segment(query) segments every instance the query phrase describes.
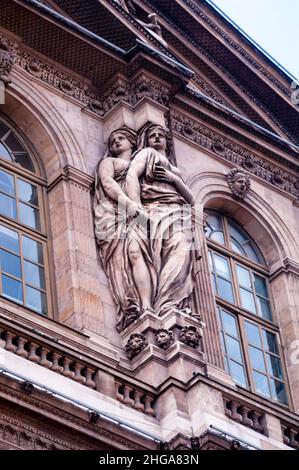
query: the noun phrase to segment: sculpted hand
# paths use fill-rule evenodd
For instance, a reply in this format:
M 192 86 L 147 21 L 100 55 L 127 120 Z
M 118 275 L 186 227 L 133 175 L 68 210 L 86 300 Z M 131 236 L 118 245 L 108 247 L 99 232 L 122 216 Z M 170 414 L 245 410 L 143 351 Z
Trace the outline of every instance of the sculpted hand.
M 129 216 L 133 217 L 133 218 L 138 216 L 140 215 L 145 218 L 147 218 L 147 215 L 144 209 L 138 204 L 134 202 L 131 202 L 128 206 L 127 211 Z
M 161 165 L 160 164 L 156 164 L 153 171 L 153 176 L 159 181 L 167 182 L 168 183 L 172 183 L 175 181 L 176 175 L 169 170 L 168 170 Z

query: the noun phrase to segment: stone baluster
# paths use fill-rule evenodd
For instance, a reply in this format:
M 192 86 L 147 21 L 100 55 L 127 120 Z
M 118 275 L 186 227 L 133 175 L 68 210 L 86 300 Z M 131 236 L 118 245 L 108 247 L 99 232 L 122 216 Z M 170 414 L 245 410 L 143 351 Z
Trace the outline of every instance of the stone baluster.
M 122 402 L 123 400 L 123 396 L 122 389 L 123 391 L 123 386 L 120 382 L 116 382 L 115 384 L 116 388 L 116 399 Z
M 134 401 L 130 396 L 130 394 L 133 390 L 132 386 L 126 385 L 124 387 L 124 394 L 123 403 L 127 405 L 128 406 L 133 407 L 134 405 Z
M 53 352 L 52 357 L 52 363 L 51 370 L 55 372 L 61 373 L 63 372 L 63 368 L 60 364 L 59 366 L 59 361 L 62 357 L 62 355 L 55 352 Z
M 146 395 L 145 398 L 144 411 L 146 414 L 154 416 L 155 414 L 155 412 L 152 405 L 154 400 L 154 398 L 149 395 Z
M 137 390 L 135 390 L 134 397 L 134 407 L 136 410 L 143 411 L 145 407 L 143 403 L 141 403 L 141 400 L 144 394 L 141 392 Z
M 294 448 L 297 449 L 299 449 L 299 440 L 297 440 L 298 433 L 299 432 L 291 428 L 289 428 L 289 445 Z
M 1 327 L 0 330 L 0 347 L 5 348 L 6 341 L 3 338 L 2 340 L 4 332 L 5 330 L 4 331 Z
M 40 352 L 41 358 L 39 364 L 44 367 L 49 368 L 51 368 L 52 364 L 52 362 L 47 359 L 47 357 L 50 351 L 48 348 L 42 347 L 41 346 Z
M 253 423 L 253 429 L 257 431 L 261 431 L 262 429 L 262 427 L 259 420 L 260 418 L 260 417 L 256 411 L 254 409 L 250 414 L 250 418 L 252 419 Z
M 94 377 L 93 376 L 95 372 L 94 370 L 88 367 L 86 367 L 85 370 L 85 376 L 86 380 L 85 385 L 89 387 L 94 389 L 96 386 L 96 384 L 92 377 Z
M 239 404 L 233 401 L 230 402 L 231 414 L 231 418 L 235 421 L 240 423 L 242 422 L 242 418 L 241 414 L 238 413 Z
M 33 342 L 30 342 L 29 345 L 29 352 L 28 359 L 33 362 L 38 363 L 39 363 L 40 359 L 39 355 L 37 355 L 37 350 L 39 347 L 39 345 Z
M 22 337 L 18 337 L 17 340 L 17 347 L 16 354 L 20 356 L 20 357 L 27 358 L 29 353 L 25 349 L 24 347 L 28 340 Z
M 225 412 L 226 416 L 227 416 L 231 418 L 232 413 L 230 407 L 230 400 L 229 400 L 225 398 L 224 397 Z
M 79 383 L 84 384 L 86 380 L 84 376 L 82 374 L 83 364 L 79 363 L 80 362 L 75 362 L 74 371 L 75 372 L 74 379 L 76 381 Z
M 288 436 L 288 428 L 286 426 L 282 425 L 283 439 L 284 444 L 289 445 L 290 441 L 289 437 Z
M 10 332 L 6 332 L 5 336 L 6 342 L 5 349 L 10 352 L 15 352 L 17 348 L 18 347 L 13 344 L 13 340 L 15 336 L 15 335 Z
M 62 373 L 65 377 L 72 378 L 74 377 L 74 372 L 70 370 L 70 366 L 73 361 L 67 357 L 64 357 L 63 362 L 63 371 Z
M 244 406 L 242 406 L 240 410 L 242 418 L 242 424 L 249 427 L 253 427 L 253 422 L 248 416 L 250 412 L 250 410 Z

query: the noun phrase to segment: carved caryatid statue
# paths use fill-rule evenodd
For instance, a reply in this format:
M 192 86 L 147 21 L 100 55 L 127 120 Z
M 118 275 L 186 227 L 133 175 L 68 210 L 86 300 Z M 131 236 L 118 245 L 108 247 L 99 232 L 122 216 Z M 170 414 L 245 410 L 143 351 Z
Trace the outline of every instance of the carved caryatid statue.
M 183 181 L 180 172 L 169 160 L 169 141 L 166 129 L 151 123 L 143 128 L 138 138 L 138 149 L 134 152 L 136 137 L 134 131 L 124 128 L 114 131 L 109 137 L 107 154 L 101 161 L 97 169 L 95 203 L 95 231 L 105 272 L 109 280 L 112 293 L 118 309 L 117 330 L 121 331 L 146 310 L 160 316 L 173 311 L 182 310 L 189 306 L 189 302 L 193 287 L 193 235 L 191 214 L 193 202 L 192 194 Z
M 134 239 L 131 248 L 127 230 L 129 219 L 143 212 L 136 202 L 130 200 L 125 193 L 124 188 L 128 170 L 136 145 L 136 133 L 131 129 L 124 127 L 113 131 L 109 136 L 107 152 L 99 163 L 96 172 L 94 209 L 95 213 L 95 233 L 103 266 L 109 281 L 112 294 L 118 309 L 117 330 L 120 331 L 130 324 L 141 312 L 141 304 L 139 290 L 143 288 L 139 283 L 143 280 L 138 277 L 138 272 L 134 268 Z M 143 258 L 147 261 L 148 269 L 151 269 L 147 253 L 146 237 L 140 234 L 138 236 L 138 246 L 143 254 Z M 130 231 L 130 236 L 134 237 L 134 231 Z M 139 231 L 144 230 L 140 224 Z
M 146 290 L 145 301 L 154 312 L 160 316 L 176 309 L 180 310 L 187 307 L 193 288 L 193 272 L 192 268 L 193 256 L 193 236 L 191 214 L 191 209 L 194 202 L 192 194 L 183 181 L 179 170 L 169 162 L 170 141 L 166 129 L 155 124 L 148 124 L 141 130 L 138 141 L 138 150 L 130 165 L 126 180 L 127 180 L 126 189 L 128 197 L 143 207 L 147 214 L 150 228 L 147 241 L 147 251 L 151 259 L 156 278 L 154 287 L 148 282 L 150 289 Z M 145 266 L 143 272 L 144 279 L 150 279 Z

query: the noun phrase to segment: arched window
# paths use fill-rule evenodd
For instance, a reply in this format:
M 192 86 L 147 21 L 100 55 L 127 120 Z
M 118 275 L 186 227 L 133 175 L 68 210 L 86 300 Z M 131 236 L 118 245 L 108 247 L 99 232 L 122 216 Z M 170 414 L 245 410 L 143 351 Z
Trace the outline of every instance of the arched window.
M 49 279 L 47 265 L 47 242 L 43 204 L 43 194 L 45 183 L 22 141 L 10 127 L 0 119 L 0 263 L 0 296 L 22 305 L 40 314 L 47 315 L 51 310 L 49 291 Z
M 207 238 L 209 262 L 214 293 L 216 298 L 220 337 L 221 344 L 224 357 L 225 368 L 237 384 L 270 399 L 287 405 L 287 395 L 282 364 L 279 351 L 278 327 L 276 326 L 268 279 L 268 270 L 264 259 L 260 251 L 248 234 L 231 219 L 215 211 L 207 211 L 207 215 L 205 233 Z

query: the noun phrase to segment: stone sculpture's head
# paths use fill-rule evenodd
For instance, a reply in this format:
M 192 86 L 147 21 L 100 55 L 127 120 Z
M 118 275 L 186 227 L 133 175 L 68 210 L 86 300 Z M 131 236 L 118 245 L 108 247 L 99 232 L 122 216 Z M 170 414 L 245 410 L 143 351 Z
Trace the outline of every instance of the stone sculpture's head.
M 137 135 L 135 131 L 125 126 L 117 129 L 112 132 L 109 137 L 108 142 L 108 156 L 117 158 L 120 155 L 125 151 L 131 149 L 132 153 L 136 150 L 137 140 Z
M 236 198 L 243 199 L 246 195 L 250 188 L 250 180 L 248 174 L 236 168 L 234 168 L 228 173 L 227 178 L 228 184 L 233 194 Z
M 151 147 L 158 151 L 165 152 L 168 157 L 171 153 L 172 145 L 171 139 L 169 135 L 169 130 L 160 125 L 153 123 L 148 123 L 140 130 L 139 134 L 137 146 L 138 150 L 143 149 L 141 148 Z

